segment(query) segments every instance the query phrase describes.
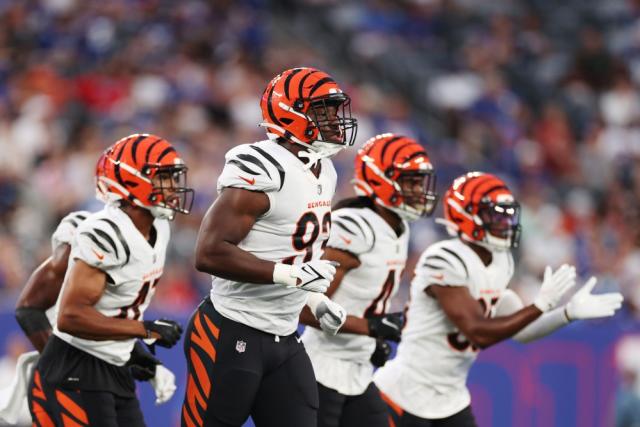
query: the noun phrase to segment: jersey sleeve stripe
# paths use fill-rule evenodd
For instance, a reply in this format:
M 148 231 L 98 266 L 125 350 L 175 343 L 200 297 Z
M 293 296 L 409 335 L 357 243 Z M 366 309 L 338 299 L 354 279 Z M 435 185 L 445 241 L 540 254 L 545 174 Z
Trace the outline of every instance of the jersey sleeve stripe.
M 74 228 L 76 228 L 78 227 L 78 223 L 75 219 L 71 218 L 67 218 L 62 221 L 63 222 L 67 222 L 71 224 Z
M 83 221 L 85 220 L 87 216 L 85 215 L 79 214 L 75 216 L 75 218 L 80 220 Z
M 373 237 L 372 244 L 371 248 L 373 248 L 375 246 L 376 240 L 376 234 L 373 227 L 366 218 L 362 217 L 361 218 L 364 222 L 369 228 L 372 236 Z
M 116 245 L 114 241 L 107 233 L 102 230 L 95 228 L 92 230 L 99 236 L 105 240 L 113 249 L 116 256 L 117 257 L 119 257 L 119 252 Z
M 90 238 L 102 251 L 106 252 L 110 252 L 108 248 L 97 239 L 94 235 L 89 232 L 85 232 L 87 231 L 79 233 L 82 235 L 84 235 Z
M 250 147 L 262 155 L 263 157 L 274 165 L 278 171 L 280 178 L 280 183 L 279 190 L 281 190 L 284 183 L 285 173 L 284 169 L 280 163 L 272 156 L 264 150 L 259 147 L 252 145 Z
M 340 218 L 341 220 L 345 220 L 355 225 L 360 231 L 362 235 L 362 236 L 366 238 L 366 234 L 364 230 L 360 224 L 354 219 L 348 216 L 344 215 L 343 214 Z
M 460 263 L 464 268 L 466 276 L 467 279 L 469 276 L 468 270 L 466 265 L 465 263 L 460 256 L 451 250 L 443 247 L 442 249 L 446 252 L 452 255 L 456 258 L 457 258 Z
M 259 175 L 259 172 L 256 172 L 237 159 L 232 159 L 227 162 L 230 164 L 232 164 L 236 166 L 244 172 L 245 172 L 252 175 Z
M 422 266 L 436 270 L 443 270 L 444 268 L 445 267 L 439 266 L 438 266 L 428 263 L 426 263 Z
M 111 226 L 124 249 L 125 253 L 126 259 L 125 263 L 128 263 L 130 258 L 130 249 L 119 228 L 114 222 L 106 218 L 101 218 L 100 220 L 105 222 Z
M 254 156 L 247 154 L 242 154 L 242 153 L 237 156 L 240 160 L 242 160 L 255 164 L 265 172 L 270 179 L 272 177 L 271 176 L 269 172 L 262 162 L 257 158 Z
M 448 264 L 453 268 L 455 268 L 451 262 L 447 259 L 441 256 L 437 255 L 430 255 L 432 256 L 428 256 L 425 260 L 426 262 L 433 261 L 442 261 Z
M 356 236 L 356 233 L 354 232 L 348 227 L 346 225 L 335 219 L 332 222 L 333 224 L 338 226 L 346 231 L 351 234 L 355 236 Z

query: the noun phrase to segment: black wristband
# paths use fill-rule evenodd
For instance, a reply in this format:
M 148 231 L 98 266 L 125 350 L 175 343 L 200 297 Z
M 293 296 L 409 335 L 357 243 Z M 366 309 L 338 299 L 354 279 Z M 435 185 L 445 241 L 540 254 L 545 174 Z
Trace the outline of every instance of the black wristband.
M 29 307 L 20 307 L 15 310 L 15 317 L 18 323 L 27 336 L 30 336 L 35 333 L 53 329 L 46 315 L 45 310 Z

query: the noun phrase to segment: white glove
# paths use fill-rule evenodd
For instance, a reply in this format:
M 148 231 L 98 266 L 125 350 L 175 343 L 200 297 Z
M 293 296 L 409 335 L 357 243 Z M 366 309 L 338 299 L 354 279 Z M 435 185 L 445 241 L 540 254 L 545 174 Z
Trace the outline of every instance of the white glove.
M 322 330 L 335 336 L 346 320 L 347 315 L 344 308 L 331 300 L 326 295 L 315 293 L 313 293 L 308 296 L 307 305 L 311 311 L 319 322 Z
M 273 279 L 274 283 L 284 285 L 288 287 L 295 287 L 306 291 L 313 292 L 324 293 L 329 287 L 336 273 L 336 267 L 340 264 L 334 261 L 322 260 L 314 260 L 298 265 L 291 265 L 279 263 L 274 264 Z
M 175 376 L 171 371 L 160 364 L 156 366 L 156 376 L 149 381 L 154 389 L 156 397 L 156 405 L 162 404 L 168 401 L 173 396 L 175 391 L 176 391 Z
M 550 266 L 545 267 L 543 282 L 539 291 L 533 303 L 537 308 L 544 312 L 548 311 L 556 307 L 565 293 L 575 285 L 576 281 L 576 272 L 574 266 L 564 264 L 553 273 Z
M 581 319 L 590 319 L 613 316 L 616 310 L 622 306 L 623 297 L 620 293 L 592 294 L 591 293 L 597 281 L 596 277 L 591 277 L 586 283 L 570 300 L 565 309 L 565 314 L 570 321 Z

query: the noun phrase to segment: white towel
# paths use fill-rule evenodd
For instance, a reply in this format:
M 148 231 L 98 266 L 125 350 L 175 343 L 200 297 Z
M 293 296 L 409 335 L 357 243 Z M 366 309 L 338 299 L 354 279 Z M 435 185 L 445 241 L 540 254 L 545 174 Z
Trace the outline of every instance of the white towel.
M 39 358 L 39 353 L 35 351 L 20 354 L 17 361 L 16 368 L 16 373 L 11 384 L 0 392 L 0 419 L 6 423 L 11 424 L 17 423 L 19 415 L 27 400 L 27 392 L 32 371 Z

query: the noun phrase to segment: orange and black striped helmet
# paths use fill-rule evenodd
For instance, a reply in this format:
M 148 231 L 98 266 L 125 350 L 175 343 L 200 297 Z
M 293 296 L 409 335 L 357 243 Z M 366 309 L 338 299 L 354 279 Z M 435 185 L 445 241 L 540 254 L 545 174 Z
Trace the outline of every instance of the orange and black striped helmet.
M 186 186 L 187 174 L 187 167 L 170 142 L 160 137 L 148 134 L 133 134 L 118 141 L 105 151 L 104 158 L 96 167 L 96 175 L 97 186 L 107 200 L 125 200 L 137 206 L 149 209 L 155 218 L 173 219 L 175 212 L 189 214 L 193 200 L 194 191 Z
M 438 198 L 435 189 L 436 179 L 434 169 L 427 153 L 421 145 L 411 138 L 390 133 L 385 133 L 369 139 L 358 152 L 355 161 L 355 173 L 354 186 L 357 194 L 374 198 L 375 202 L 397 213 L 402 217 L 408 220 L 414 220 L 418 218 L 431 215 L 436 207 Z
M 301 144 L 324 157 L 332 156 L 345 147 L 353 145 L 357 130 L 357 120 L 351 116 L 350 98 L 328 74 L 313 68 L 300 67 L 287 70 L 273 78 L 266 88 L 261 99 L 262 120 L 261 127 L 265 128 L 270 139 L 283 138 L 293 143 Z
M 504 250 L 518 246 L 521 232 L 520 219 L 520 207 L 510 190 L 502 180 L 491 174 L 479 172 L 470 172 L 455 179 L 443 198 L 445 202 L 444 210 L 445 224 L 451 233 L 455 233 L 462 239 L 480 244 L 494 250 Z

